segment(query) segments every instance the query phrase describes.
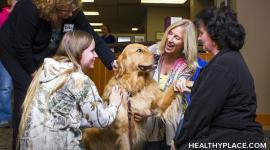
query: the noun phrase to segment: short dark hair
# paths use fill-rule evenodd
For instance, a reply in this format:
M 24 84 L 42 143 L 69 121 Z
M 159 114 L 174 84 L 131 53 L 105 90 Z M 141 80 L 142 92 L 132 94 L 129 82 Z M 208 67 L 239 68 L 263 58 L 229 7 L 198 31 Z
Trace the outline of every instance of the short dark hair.
M 104 23 L 102 26 L 107 28 L 109 34 L 110 33 L 111 33 L 110 27 L 106 24 Z
M 228 48 L 232 50 L 236 50 L 236 51 L 240 50 L 243 46 L 245 41 L 245 30 L 243 26 L 238 22 L 237 15 L 234 11 L 227 7 L 218 8 L 214 7 L 213 7 L 203 10 L 197 14 L 195 20 L 195 25 L 198 27 L 203 25 L 210 36 L 210 37 L 218 46 L 220 50 Z

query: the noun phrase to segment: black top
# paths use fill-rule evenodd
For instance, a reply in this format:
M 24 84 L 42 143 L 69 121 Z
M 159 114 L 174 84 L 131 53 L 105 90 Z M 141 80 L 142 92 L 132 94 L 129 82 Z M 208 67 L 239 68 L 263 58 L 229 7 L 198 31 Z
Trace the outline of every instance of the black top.
M 5 50 L 10 53 L 14 55 L 19 61 L 25 70 L 29 73 L 33 73 L 43 61 L 44 58 L 51 56 L 55 53 L 56 49 L 51 50 L 48 46 L 50 41 L 52 32 L 51 23 L 40 18 L 38 11 L 36 7 L 31 0 L 19 0 L 16 5 L 6 22 L 3 26 L 0 31 L 0 50 Z M 106 44 L 94 31 L 83 12 L 79 11 L 76 15 L 66 20 L 64 20 L 61 31 L 61 38 L 63 33 L 68 31 L 75 30 L 83 30 L 92 34 L 95 40 L 96 44 L 96 52 L 108 69 L 112 69 L 111 64 L 115 58 L 114 54 L 110 50 Z
M 116 42 L 116 40 L 114 36 L 110 34 L 111 35 L 105 36 L 101 36 L 101 37 L 107 44 L 111 44 Z
M 226 50 L 222 50 L 215 56 L 201 72 L 194 84 L 191 95 L 191 102 L 186 111 L 185 114 L 183 127 L 178 138 L 177 136 L 175 140 L 175 145 L 178 149 L 182 146 L 195 139 L 202 137 L 208 137 L 209 139 L 213 139 L 213 133 L 215 138 L 228 135 L 232 132 L 241 134 L 246 133 L 251 133 L 263 138 L 261 126 L 255 121 L 256 113 L 256 97 L 253 78 L 240 52 L 238 51 Z

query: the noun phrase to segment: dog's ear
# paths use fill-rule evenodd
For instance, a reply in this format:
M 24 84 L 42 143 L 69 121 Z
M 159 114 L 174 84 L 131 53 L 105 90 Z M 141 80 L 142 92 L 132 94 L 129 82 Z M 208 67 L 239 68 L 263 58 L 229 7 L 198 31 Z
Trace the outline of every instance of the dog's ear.
M 125 55 L 121 54 L 116 61 L 118 66 L 118 67 L 115 72 L 116 79 L 117 78 L 118 78 L 122 76 L 126 71 L 125 65 L 124 65 L 126 57 Z

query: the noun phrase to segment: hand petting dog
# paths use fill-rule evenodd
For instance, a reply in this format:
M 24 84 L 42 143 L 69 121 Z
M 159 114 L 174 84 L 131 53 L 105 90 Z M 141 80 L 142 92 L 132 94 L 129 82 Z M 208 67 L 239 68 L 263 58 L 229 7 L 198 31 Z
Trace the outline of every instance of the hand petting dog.
M 181 94 L 185 92 L 186 92 L 190 93 L 191 91 L 190 87 L 191 88 L 193 86 L 194 82 L 192 81 L 187 80 L 183 78 L 177 81 L 173 84 L 174 91 L 179 92 Z

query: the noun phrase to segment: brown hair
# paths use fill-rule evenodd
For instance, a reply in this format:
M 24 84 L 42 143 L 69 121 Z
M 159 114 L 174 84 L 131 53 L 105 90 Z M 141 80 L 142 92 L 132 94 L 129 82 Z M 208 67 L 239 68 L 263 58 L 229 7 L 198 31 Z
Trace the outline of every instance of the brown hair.
M 33 0 L 34 3 L 39 11 L 40 15 L 40 17 L 48 21 L 52 22 L 56 22 L 58 18 L 57 19 L 57 14 L 56 10 L 60 8 L 64 7 L 68 5 L 72 5 L 75 8 L 80 8 L 81 4 L 81 0 Z

